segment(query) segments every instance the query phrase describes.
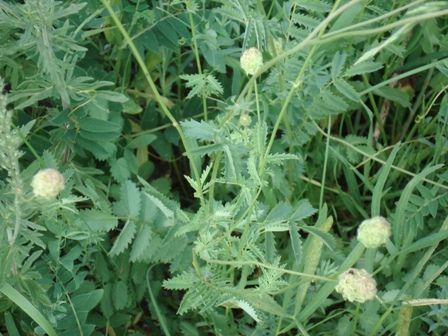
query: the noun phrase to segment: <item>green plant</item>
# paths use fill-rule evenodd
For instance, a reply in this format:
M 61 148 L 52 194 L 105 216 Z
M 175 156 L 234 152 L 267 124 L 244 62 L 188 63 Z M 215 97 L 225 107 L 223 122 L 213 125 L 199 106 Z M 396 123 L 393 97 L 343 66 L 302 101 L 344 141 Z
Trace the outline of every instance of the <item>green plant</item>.
M 441 334 L 445 331 L 448 218 L 448 175 L 446 171 L 448 120 L 448 85 L 447 4 L 442 1 L 295 0 L 147 1 L 102 0 L 94 2 L 42 0 L 0 1 L 0 75 L 4 81 L 0 85 L 0 211 L 0 331 L 10 334 L 105 335 L 209 335 L 400 335 Z M 379 233 L 366 225 L 379 218 L 388 225 Z M 368 280 L 365 287 L 353 276 Z

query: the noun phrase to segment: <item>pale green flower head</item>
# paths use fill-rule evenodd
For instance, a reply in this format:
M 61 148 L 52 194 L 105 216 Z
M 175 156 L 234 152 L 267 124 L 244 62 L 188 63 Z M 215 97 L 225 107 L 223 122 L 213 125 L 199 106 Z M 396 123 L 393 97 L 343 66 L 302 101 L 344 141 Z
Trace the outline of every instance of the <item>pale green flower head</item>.
M 241 55 L 240 62 L 241 68 L 249 75 L 253 75 L 262 67 L 263 63 L 263 59 L 262 54 L 257 48 L 253 47 L 253 48 L 248 49 Z
M 356 302 L 363 303 L 374 298 L 377 292 L 376 283 L 375 279 L 373 279 L 367 271 L 363 269 L 350 268 L 339 276 L 339 282 L 335 288 L 337 292 L 342 294 L 343 298 L 351 302 Z
M 248 114 L 244 113 L 240 116 L 239 120 L 239 124 L 244 127 L 246 127 L 250 126 L 252 120 L 250 116 Z
M 58 170 L 51 168 L 47 168 L 42 170 L 35 174 L 32 180 L 31 185 L 34 195 L 45 199 L 49 199 L 54 198 L 64 189 L 65 185 L 64 177 Z
M 391 235 L 391 228 L 389 223 L 384 217 L 378 216 L 370 219 L 364 220 L 360 225 L 358 229 L 357 235 L 357 239 L 367 248 L 376 248 L 386 243 Z

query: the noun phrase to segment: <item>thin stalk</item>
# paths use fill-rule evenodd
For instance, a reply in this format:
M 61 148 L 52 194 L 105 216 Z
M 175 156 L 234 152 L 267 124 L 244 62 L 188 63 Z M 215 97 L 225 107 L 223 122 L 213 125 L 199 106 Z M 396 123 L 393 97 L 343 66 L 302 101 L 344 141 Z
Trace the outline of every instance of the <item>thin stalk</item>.
M 347 3 L 328 15 L 304 40 L 299 43 L 294 47 L 288 50 L 277 56 L 271 60 L 265 63 L 257 73 L 253 76 L 251 78 L 241 92 L 237 100 L 238 103 L 246 94 L 250 87 L 252 87 L 254 81 L 262 74 L 267 71 L 281 61 L 291 55 L 295 54 L 309 45 L 317 35 L 321 34 L 322 30 L 334 19 L 342 13 L 357 3 L 362 0 L 352 0 Z
M 432 68 L 439 64 L 443 63 L 448 60 L 448 58 L 443 58 L 443 59 L 433 62 L 430 63 L 408 71 L 399 75 L 393 77 L 387 80 L 368 88 L 361 92 L 360 93 L 361 96 L 374 91 L 377 89 L 387 85 L 393 82 L 401 80 L 401 79 L 409 77 L 416 74 Z
M 404 6 L 398 8 L 380 16 L 355 24 L 349 26 L 330 33 L 325 36 L 331 37 L 335 35 L 340 34 L 344 32 L 351 31 L 356 29 L 357 30 L 361 27 L 374 23 L 381 21 L 396 14 L 405 10 L 411 7 L 425 2 L 427 0 L 419 0 Z
M 426 116 L 431 110 L 433 106 L 437 100 L 440 96 L 442 94 L 448 89 L 448 85 L 441 89 L 432 100 L 427 109 L 422 113 L 418 115 L 415 119 L 415 123 L 412 128 L 410 132 L 406 133 L 408 134 L 406 140 L 410 139 L 414 133 L 418 125 Z M 405 125 L 408 126 L 410 125 Z
M 176 129 L 178 133 L 186 152 L 186 154 L 191 164 L 193 174 L 196 181 L 200 186 L 200 174 L 194 162 L 193 156 L 183 131 L 176 119 L 167 107 L 160 94 L 154 82 L 144 61 L 137 48 L 124 27 L 107 0 L 101 0 L 102 4 L 106 7 L 113 20 L 123 36 L 126 42 L 129 46 L 149 85 L 162 111 Z M 202 206 L 204 201 L 202 190 L 199 190 L 199 196 Z
M 425 20 L 443 16 L 448 15 L 448 10 L 442 10 L 442 11 L 427 13 L 421 15 L 399 20 L 390 24 L 376 28 L 369 29 L 363 30 L 351 31 L 338 34 L 332 34 L 329 36 L 325 36 L 321 39 L 318 39 L 312 42 L 317 44 L 328 43 L 336 40 L 342 38 L 371 35 L 379 34 L 393 29 L 397 27 L 402 27 L 407 24 L 417 24 Z
M 432 256 L 434 252 L 438 247 L 439 243 L 434 244 L 434 246 L 430 247 L 419 260 L 412 272 L 410 272 L 404 285 L 402 286 L 400 291 L 396 294 L 395 299 L 397 299 L 409 289 Z M 383 322 L 392 311 L 394 309 L 394 305 L 391 305 L 383 314 L 379 320 L 376 323 L 371 330 L 369 336 L 373 336 L 376 335 L 378 330 L 381 326 Z M 444 221 L 439 231 L 442 232 L 448 230 L 448 216 Z
M 189 0 L 187 3 L 187 9 L 190 27 L 192 35 L 192 41 L 195 58 L 198 72 L 201 76 L 203 74 L 200 59 L 199 51 L 197 43 L 196 30 L 195 26 L 191 9 L 189 6 L 191 3 Z M 206 97 L 202 95 L 203 116 L 206 121 L 208 118 Z
M 219 167 L 222 156 L 222 152 L 221 151 L 216 154 L 214 161 L 213 159 L 213 168 L 211 177 L 210 182 L 209 194 L 208 209 L 209 214 L 211 214 L 213 209 L 214 194 L 215 186 L 215 182 L 219 171 Z
M 383 165 L 387 164 L 386 163 L 385 161 L 378 158 L 374 156 L 359 149 L 353 145 L 349 143 L 344 140 L 330 135 L 330 139 L 334 141 L 338 142 L 367 157 L 372 160 L 382 164 Z M 414 177 L 418 175 L 400 167 L 391 164 L 391 168 L 398 171 L 410 176 Z M 423 177 L 422 181 L 424 181 L 438 187 L 448 190 L 448 186 L 445 185 Z M 319 130 L 319 132 L 326 136 L 328 135 L 321 129 L 317 123 L 313 121 L 314 126 Z
M 435 68 L 431 68 L 428 72 L 425 79 L 422 87 L 419 94 L 413 107 L 410 111 L 410 113 L 406 122 L 401 132 L 400 139 L 401 141 L 405 136 L 407 134 L 412 134 L 408 130 L 411 124 L 414 119 L 415 114 L 420 106 L 425 96 L 426 89 L 428 86 L 432 77 Z M 445 86 L 441 91 L 445 91 L 448 87 L 448 86 Z
M 323 203 L 324 191 L 325 187 L 326 175 L 328 160 L 330 143 L 331 123 L 331 116 L 329 116 L 328 119 L 328 127 L 327 132 L 328 132 L 326 144 L 325 154 L 323 171 L 322 176 L 322 180 L 320 193 L 319 204 L 319 209 L 322 209 Z
M 152 291 L 149 279 L 149 274 L 151 270 L 154 266 L 150 266 L 147 271 L 146 274 L 146 282 L 148 291 L 152 305 L 156 314 L 157 320 L 158 320 L 163 331 L 166 336 L 171 336 L 170 332 L 167 326 L 165 317 L 164 317 L 162 312 L 160 310 L 156 300 Z
M 245 266 L 252 266 L 269 269 L 281 272 L 285 274 L 289 274 L 303 277 L 308 279 L 324 281 L 325 282 L 335 282 L 335 280 L 331 278 L 317 275 L 294 271 L 274 266 L 256 261 L 230 261 L 210 259 L 203 259 L 208 263 L 221 265 L 225 265 L 238 267 Z
M 255 90 L 256 109 L 257 113 L 257 120 L 259 124 L 261 121 L 261 116 L 259 103 L 258 88 L 257 82 L 255 80 L 254 84 Z
M 314 45 L 307 56 L 288 94 L 280 112 L 274 125 L 265 153 L 260 162 L 259 171 L 259 176 L 263 175 L 267 159 L 272 147 L 281 122 L 287 110 L 289 104 L 296 90 L 300 88 L 303 82 L 303 77 L 313 56 L 317 49 L 317 45 Z M 341 9 L 348 8 L 350 4 L 358 2 L 355 0 L 350 2 L 336 10 L 336 9 L 339 4 L 340 0 L 337 0 L 333 6 L 333 10 L 326 19 L 321 22 L 312 33 L 309 34 L 302 43 L 312 40 L 313 37 L 317 35 L 318 38 L 323 35 L 327 26 L 336 15 L 342 12 Z M 300 44 L 289 51 L 277 57 L 267 64 L 267 65 L 282 56 L 298 48 Z M 257 76 L 253 76 L 254 79 Z

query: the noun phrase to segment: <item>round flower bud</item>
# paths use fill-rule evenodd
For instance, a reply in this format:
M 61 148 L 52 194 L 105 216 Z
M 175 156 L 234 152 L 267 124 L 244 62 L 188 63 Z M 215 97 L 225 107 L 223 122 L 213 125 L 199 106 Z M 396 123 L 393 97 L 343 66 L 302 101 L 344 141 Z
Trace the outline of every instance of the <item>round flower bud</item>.
M 239 124 L 244 127 L 246 127 L 250 126 L 251 122 L 251 118 L 248 114 L 244 113 L 240 116 L 239 120 Z
M 376 248 L 386 243 L 389 238 L 391 234 L 391 228 L 389 223 L 384 217 L 378 216 L 370 219 L 364 220 L 360 225 L 358 229 L 357 235 L 357 239 L 367 248 Z
M 262 54 L 258 49 L 253 47 L 254 48 L 247 49 L 242 55 L 240 59 L 240 64 L 242 69 L 249 75 L 253 75 L 260 69 L 263 64 L 263 61 Z
M 50 168 L 41 170 L 35 174 L 32 180 L 31 185 L 34 195 L 43 198 L 48 199 L 55 198 L 64 188 L 64 178 L 62 174 L 58 170 Z
M 366 301 L 374 298 L 377 292 L 376 286 L 376 282 L 365 269 L 357 269 L 351 268 L 339 276 L 339 282 L 335 288 L 338 293 L 341 293 L 344 299 L 352 302 L 356 301 L 362 303 Z

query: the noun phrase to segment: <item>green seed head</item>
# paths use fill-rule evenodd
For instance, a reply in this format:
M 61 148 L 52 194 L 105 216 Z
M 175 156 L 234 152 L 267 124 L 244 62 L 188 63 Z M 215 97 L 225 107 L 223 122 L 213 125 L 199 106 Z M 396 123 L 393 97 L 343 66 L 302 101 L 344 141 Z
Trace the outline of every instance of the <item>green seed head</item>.
M 244 113 L 240 116 L 239 120 L 239 124 L 244 127 L 246 127 L 250 126 L 251 122 L 252 121 L 250 116 L 248 114 Z
M 253 75 L 262 67 L 263 63 L 263 59 L 262 54 L 257 48 L 253 47 L 254 48 L 247 49 L 242 55 L 240 59 L 240 64 L 242 69 L 249 75 Z
M 363 303 L 374 298 L 377 292 L 376 286 L 376 282 L 365 269 L 357 269 L 351 268 L 339 276 L 339 281 L 335 289 L 339 293 L 341 293 L 344 299 L 352 302 L 356 302 Z
M 64 177 L 58 170 L 50 168 L 41 170 L 35 174 L 32 180 L 31 185 L 32 186 L 34 195 L 45 199 L 49 199 L 54 198 L 64 189 L 65 185 Z
M 386 243 L 389 238 L 391 234 L 391 228 L 389 223 L 384 217 L 378 216 L 370 219 L 364 220 L 360 225 L 358 229 L 357 238 L 366 248 L 376 248 Z

